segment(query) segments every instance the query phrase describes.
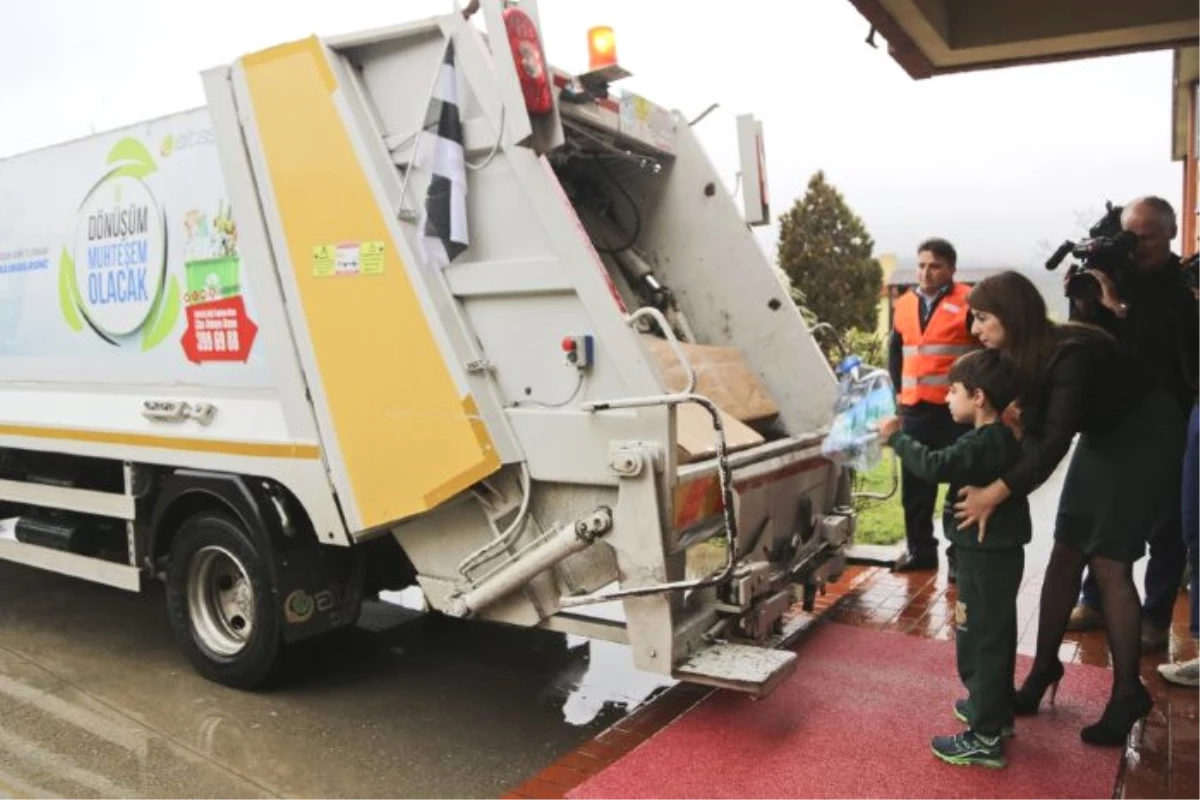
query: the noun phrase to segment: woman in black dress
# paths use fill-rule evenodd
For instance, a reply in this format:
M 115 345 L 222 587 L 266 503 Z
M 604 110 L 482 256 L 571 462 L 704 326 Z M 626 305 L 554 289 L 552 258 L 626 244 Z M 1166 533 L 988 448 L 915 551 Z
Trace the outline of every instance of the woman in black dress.
M 1152 703 L 1139 677 L 1141 610 L 1130 567 L 1143 554 L 1144 536 L 1165 484 L 1158 455 L 1166 445 L 1162 427 L 1153 424 L 1161 396 L 1136 394 L 1115 338 L 1096 326 L 1076 323 L 1057 325 L 1048 320 L 1044 300 L 1031 282 L 1020 273 L 1008 272 L 983 280 L 968 297 L 974 316 L 973 331 L 985 347 L 998 349 L 1016 364 L 1019 383 L 1018 408 L 1025 455 L 1009 474 L 987 487 L 966 487 L 957 506 L 959 519 L 980 522 L 985 531 L 987 515 L 1010 493 L 1028 495 L 1049 477 L 1069 449 L 1075 434 L 1081 434 L 1064 484 L 1055 524 L 1055 541 L 1042 586 L 1036 658 L 1032 670 L 1014 697 L 1016 714 L 1035 714 L 1047 688 L 1055 691 L 1064 671 L 1057 655 L 1079 590 L 1084 567 L 1090 565 L 1099 582 L 1113 666 L 1113 691 L 1100 721 L 1080 731 L 1086 743 L 1122 745 L 1131 726 L 1148 712 Z

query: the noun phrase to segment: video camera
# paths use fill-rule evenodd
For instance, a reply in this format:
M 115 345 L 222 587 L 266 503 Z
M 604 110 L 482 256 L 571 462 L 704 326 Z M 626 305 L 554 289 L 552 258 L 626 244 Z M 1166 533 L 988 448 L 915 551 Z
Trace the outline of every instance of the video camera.
M 1138 241 L 1137 234 L 1122 230 L 1121 221 L 1122 208 L 1106 201 L 1106 214 L 1089 229 L 1089 237 L 1077 243 L 1069 240 L 1064 242 L 1045 263 L 1046 270 L 1055 270 L 1069 253 L 1080 262 L 1072 264 L 1068 272 L 1066 296 L 1075 299 L 1086 300 L 1099 298 L 1100 294 L 1100 285 L 1094 278 L 1086 273 L 1086 269 L 1096 269 L 1119 282 L 1124 273 L 1134 267 L 1134 255 Z

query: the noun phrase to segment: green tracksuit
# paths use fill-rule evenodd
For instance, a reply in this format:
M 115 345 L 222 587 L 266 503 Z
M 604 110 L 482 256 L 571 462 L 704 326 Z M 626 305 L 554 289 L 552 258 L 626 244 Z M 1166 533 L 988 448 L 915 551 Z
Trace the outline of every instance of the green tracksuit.
M 1013 718 L 1012 699 L 1017 637 L 1016 599 L 1024 570 L 1024 545 L 1031 540 L 1031 521 L 1026 497 L 1011 496 L 996 509 L 987 522 L 985 539 L 980 543 L 977 525 L 959 529 L 952 508 L 945 509 L 943 522 L 947 538 L 955 544 L 958 555 L 957 604 L 955 613 L 958 672 L 969 693 L 969 719 L 971 729 L 987 736 L 997 735 Z M 984 488 L 1006 473 L 1021 456 L 1021 447 L 1008 427 L 999 422 L 975 428 L 948 447 L 935 451 L 899 432 L 888 441 L 907 469 L 924 480 Z

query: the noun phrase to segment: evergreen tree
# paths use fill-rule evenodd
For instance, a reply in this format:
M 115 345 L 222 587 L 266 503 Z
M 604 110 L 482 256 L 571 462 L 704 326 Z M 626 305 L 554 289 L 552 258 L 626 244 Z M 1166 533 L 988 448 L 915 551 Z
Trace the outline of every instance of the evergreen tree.
M 778 253 L 779 267 L 788 277 L 809 311 L 821 322 L 829 322 L 843 338 L 853 329 L 873 332 L 877 324 L 878 305 L 882 289 L 882 269 L 872 254 L 874 243 L 861 220 L 850 208 L 839 191 L 826 181 L 821 170 L 810 179 L 806 192 L 781 219 Z

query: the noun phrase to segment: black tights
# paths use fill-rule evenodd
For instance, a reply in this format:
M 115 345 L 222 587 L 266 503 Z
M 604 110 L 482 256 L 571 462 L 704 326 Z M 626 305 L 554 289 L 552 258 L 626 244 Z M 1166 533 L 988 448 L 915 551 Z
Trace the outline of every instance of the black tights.
M 1083 552 L 1055 541 L 1045 575 L 1041 594 L 1036 656 L 1033 667 L 1035 672 L 1049 669 L 1056 662 L 1070 616 L 1079 594 L 1084 565 L 1090 565 L 1097 579 L 1102 600 L 1104 619 L 1113 665 L 1114 678 L 1112 700 L 1137 693 L 1141 688 L 1139 669 L 1141 645 L 1141 605 L 1132 576 L 1132 565 L 1099 556 L 1089 559 Z

